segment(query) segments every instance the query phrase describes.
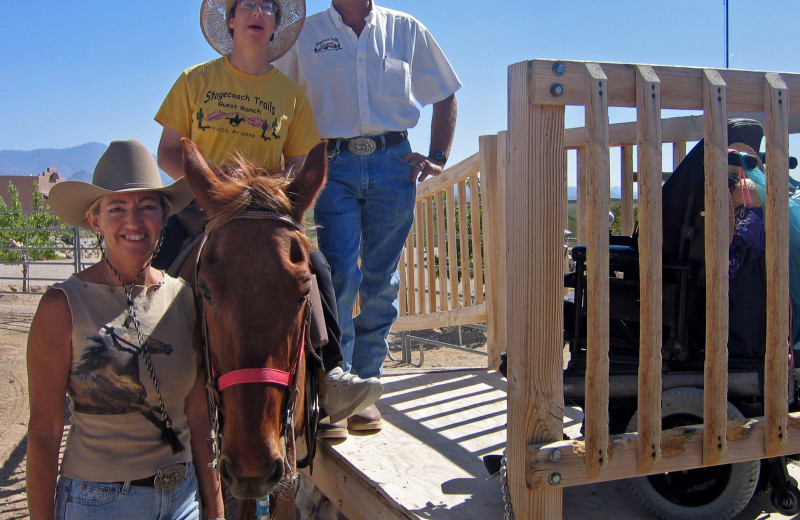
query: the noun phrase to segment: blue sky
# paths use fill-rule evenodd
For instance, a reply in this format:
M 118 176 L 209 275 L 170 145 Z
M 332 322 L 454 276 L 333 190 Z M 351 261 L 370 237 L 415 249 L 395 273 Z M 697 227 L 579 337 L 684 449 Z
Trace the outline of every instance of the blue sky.
M 107 143 L 112 139 L 137 138 L 155 153 L 162 128 L 151 119 L 181 70 L 219 56 L 206 44 L 199 27 L 200 0 L 143 0 L 127 3 L 90 0 L 51 2 L 23 2 L 2 0 L 6 7 L 0 20 L 0 149 L 66 148 L 93 141 Z M 507 66 L 526 59 L 543 58 L 713 67 L 724 68 L 724 0 L 622 1 L 563 0 L 552 2 L 511 1 L 505 2 L 433 0 L 377 0 L 380 5 L 409 12 L 425 23 L 442 46 L 465 86 L 458 92 L 459 116 L 451 159 L 456 162 L 476 152 L 480 135 L 495 133 L 507 127 Z M 730 68 L 800 72 L 800 52 L 794 40 L 800 21 L 798 0 L 729 0 Z M 420 124 L 410 133 L 413 147 L 424 154 L 428 148 L 430 111 L 425 109 Z M 330 0 L 306 0 L 309 14 L 328 8 Z M 583 113 L 567 111 L 568 126 L 582 126 Z

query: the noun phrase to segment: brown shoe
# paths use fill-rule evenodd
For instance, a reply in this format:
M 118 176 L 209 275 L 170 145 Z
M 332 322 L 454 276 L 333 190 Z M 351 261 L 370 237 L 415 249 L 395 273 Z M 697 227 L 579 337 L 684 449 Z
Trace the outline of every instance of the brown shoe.
M 320 420 L 317 429 L 317 439 L 331 441 L 343 441 L 348 437 L 347 422 L 344 420 L 330 424 L 329 416 Z
M 381 430 L 382 424 L 381 414 L 376 405 L 372 404 L 360 412 L 348 418 L 348 429 L 353 432 L 377 432 Z

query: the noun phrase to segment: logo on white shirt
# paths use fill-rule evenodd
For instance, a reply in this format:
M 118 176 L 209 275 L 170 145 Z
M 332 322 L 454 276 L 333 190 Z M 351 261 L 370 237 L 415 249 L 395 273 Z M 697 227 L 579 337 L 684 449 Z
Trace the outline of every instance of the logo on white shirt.
M 341 45 L 338 39 L 339 38 L 332 37 L 326 38 L 316 43 L 315 46 L 314 52 L 318 53 L 330 51 L 337 51 L 341 50 Z

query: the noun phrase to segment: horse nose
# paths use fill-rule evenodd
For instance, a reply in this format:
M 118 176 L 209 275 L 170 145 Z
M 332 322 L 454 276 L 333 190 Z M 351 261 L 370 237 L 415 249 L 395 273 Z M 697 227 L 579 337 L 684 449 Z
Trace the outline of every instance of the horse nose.
M 220 459 L 219 464 L 220 479 L 228 486 L 234 496 L 240 499 L 258 499 L 267 496 L 272 490 L 282 479 L 284 475 L 284 466 L 282 458 L 277 458 L 266 465 L 264 473 L 259 476 L 244 475 L 242 471 L 238 470 L 239 466 L 228 457 L 223 455 Z

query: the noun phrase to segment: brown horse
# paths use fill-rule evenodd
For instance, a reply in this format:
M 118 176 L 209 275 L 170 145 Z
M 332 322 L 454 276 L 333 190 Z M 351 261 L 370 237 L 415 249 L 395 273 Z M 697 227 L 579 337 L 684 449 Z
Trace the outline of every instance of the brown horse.
M 281 488 L 295 471 L 294 438 L 301 434 L 305 405 L 305 350 L 309 348 L 308 329 L 310 306 L 308 299 L 312 277 L 309 265 L 310 243 L 300 223 L 325 183 L 327 164 L 325 145 L 321 143 L 310 152 L 302 169 L 294 178 L 272 175 L 244 161 L 221 178 L 210 170 L 196 146 L 187 139 L 183 139 L 185 175 L 198 203 L 207 212 L 208 222 L 204 242 L 197 257 L 196 274 L 194 262 L 187 262 L 181 270 L 181 276 L 195 283 L 200 299 L 198 309 L 205 324 L 205 340 L 212 370 L 210 379 L 220 394 L 221 449 L 218 466 L 221 478 L 236 498 L 259 499 Z

